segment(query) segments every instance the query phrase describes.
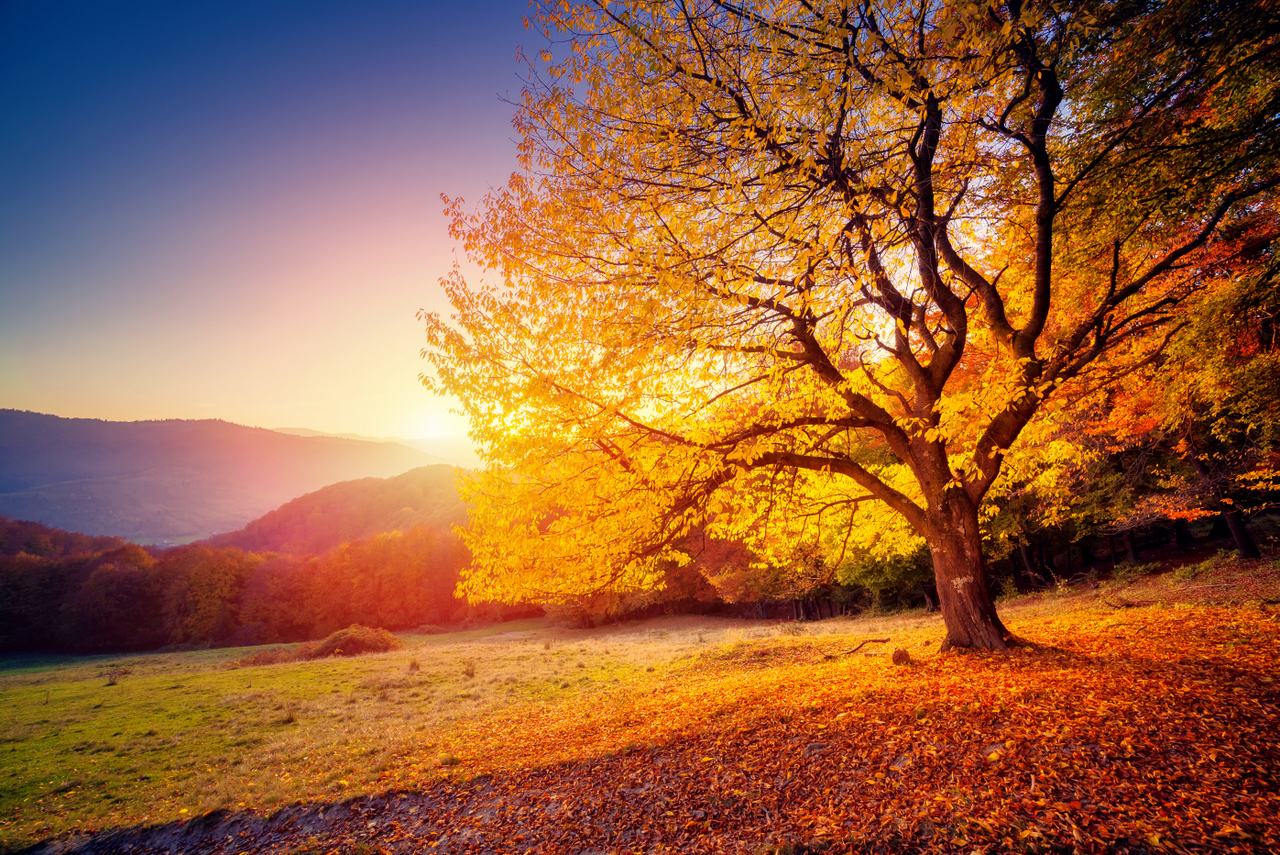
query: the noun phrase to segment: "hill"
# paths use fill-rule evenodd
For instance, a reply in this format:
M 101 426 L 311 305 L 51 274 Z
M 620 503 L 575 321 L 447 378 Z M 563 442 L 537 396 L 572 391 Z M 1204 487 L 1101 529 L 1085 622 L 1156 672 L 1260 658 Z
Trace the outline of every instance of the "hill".
M 0 410 L 0 514 L 92 535 L 115 535 L 142 541 L 191 537 L 237 528 L 289 500 L 335 482 L 359 478 L 393 476 L 431 461 L 425 453 L 392 443 L 374 443 L 325 436 L 301 437 L 214 420 L 169 420 L 126 422 L 66 418 L 15 410 Z
M 299 436 L 326 436 L 372 442 L 390 442 L 423 451 L 429 459 L 429 463 L 446 463 L 465 468 L 477 468 L 481 466 L 481 462 L 471 442 L 466 437 L 440 437 L 420 439 L 413 439 L 393 436 L 383 437 L 375 437 L 351 433 L 332 434 L 305 428 L 275 428 L 277 432 Z
M 0 515 L 0 556 L 14 556 L 24 553 L 28 555 L 53 559 L 86 555 L 122 548 L 126 543 L 118 537 L 104 536 L 92 537 L 82 534 L 58 529 L 35 522 L 15 520 Z
M 234 547 L 253 552 L 278 552 L 294 554 L 318 554 L 345 542 L 384 532 L 407 531 L 418 524 L 443 533 L 465 521 L 466 510 L 454 486 L 454 468 L 439 464 L 421 467 L 391 478 L 366 478 L 333 484 L 288 502 L 237 531 L 219 534 L 209 539 L 211 546 Z

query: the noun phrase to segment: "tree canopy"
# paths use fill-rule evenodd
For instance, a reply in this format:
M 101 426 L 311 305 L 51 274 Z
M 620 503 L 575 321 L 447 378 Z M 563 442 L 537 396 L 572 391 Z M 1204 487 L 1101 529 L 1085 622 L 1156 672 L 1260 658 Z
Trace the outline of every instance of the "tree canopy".
M 588 591 L 641 589 L 660 584 L 662 561 L 682 561 L 678 543 L 695 526 L 744 542 L 766 560 L 818 548 L 837 562 L 851 550 L 897 556 L 928 545 L 951 645 L 1002 649 L 1008 641 L 986 583 L 980 510 L 1057 400 L 1084 393 L 1160 352 L 1192 296 L 1231 277 L 1240 257 L 1267 255 L 1274 240 L 1280 30 L 1273 7 L 1245 2 L 669 2 L 544 2 L 528 22 L 550 41 L 535 58 L 516 116 L 523 168 L 474 212 L 452 199 L 453 234 L 490 277 L 470 283 L 457 270 L 445 280 L 454 316 L 429 315 L 426 384 L 461 399 L 489 464 L 470 484 L 472 566 L 461 587 L 472 598 L 558 600 Z

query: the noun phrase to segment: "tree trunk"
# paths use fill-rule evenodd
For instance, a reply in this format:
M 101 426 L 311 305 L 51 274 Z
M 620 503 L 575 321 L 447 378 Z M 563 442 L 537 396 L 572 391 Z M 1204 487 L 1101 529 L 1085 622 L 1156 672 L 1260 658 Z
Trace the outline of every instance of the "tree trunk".
M 1192 537 L 1189 525 L 1187 521 L 1183 519 L 1178 519 L 1174 521 L 1175 538 L 1176 546 L 1180 551 L 1185 552 L 1191 548 Z
M 1019 545 L 1019 553 L 1025 568 L 1027 584 L 1030 585 L 1032 579 L 1041 577 L 1037 567 L 1033 552 L 1029 543 L 1024 540 L 1020 540 Z
M 976 506 L 957 490 L 947 492 L 942 505 L 931 513 L 926 538 L 932 557 L 940 607 L 948 633 L 941 647 L 945 651 L 955 647 L 1007 651 L 1008 633 L 999 618 L 990 592 L 982 549 Z
M 933 595 L 931 594 L 928 583 L 922 583 L 922 589 L 926 603 L 926 611 L 930 613 L 937 611 L 938 607 Z
M 1122 542 L 1125 548 L 1127 561 L 1134 564 L 1139 563 L 1139 554 L 1134 535 L 1132 530 L 1127 530 L 1122 533 Z
M 1093 549 L 1092 537 L 1086 537 L 1081 539 L 1077 545 L 1080 551 L 1083 565 L 1087 568 L 1096 564 L 1096 556 Z
M 1239 557 L 1243 559 L 1256 559 L 1261 557 L 1260 552 L 1245 524 L 1243 517 L 1239 510 L 1232 509 L 1222 511 L 1222 516 L 1228 528 L 1235 543 Z

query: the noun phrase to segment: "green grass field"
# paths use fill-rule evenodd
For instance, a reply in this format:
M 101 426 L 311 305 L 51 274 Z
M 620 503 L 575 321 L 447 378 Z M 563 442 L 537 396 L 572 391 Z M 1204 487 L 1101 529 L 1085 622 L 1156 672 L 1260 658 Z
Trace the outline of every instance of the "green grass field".
M 240 668 L 233 663 L 252 649 L 89 657 L 13 656 L 0 658 L 0 842 L 9 847 L 62 832 L 168 820 L 224 807 L 267 809 L 300 799 L 341 797 L 367 791 L 391 759 L 405 751 L 430 751 L 453 721 L 590 691 L 657 672 L 733 631 L 733 622 L 678 618 L 639 628 L 625 627 L 588 632 L 548 629 L 539 621 L 521 621 L 479 630 L 432 636 L 405 635 L 406 648 L 387 654 Z

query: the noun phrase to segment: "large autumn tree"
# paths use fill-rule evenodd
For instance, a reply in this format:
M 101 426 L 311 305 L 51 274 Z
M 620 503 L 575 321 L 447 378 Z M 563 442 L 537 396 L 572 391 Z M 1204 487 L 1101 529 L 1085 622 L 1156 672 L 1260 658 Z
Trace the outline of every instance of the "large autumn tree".
M 1245 2 L 851 2 L 844 0 L 621 2 L 566 0 L 541 4 L 529 24 L 547 35 L 516 114 L 524 168 L 472 214 L 455 199 L 453 233 L 490 275 L 480 284 L 449 276 L 452 319 L 427 314 L 431 386 L 461 399 L 489 464 L 471 483 L 473 567 L 462 586 L 471 597 L 556 599 L 596 589 L 628 590 L 658 584 L 660 561 L 681 558 L 673 545 L 695 524 L 748 543 L 768 561 L 807 545 L 925 540 L 932 557 L 949 646 L 1003 649 L 1009 638 L 989 595 L 979 511 L 1026 428 L 1051 399 L 1126 342 L 1159 334 L 1222 256 L 1219 235 L 1238 232 L 1274 197 L 1278 66 L 1275 7 Z

